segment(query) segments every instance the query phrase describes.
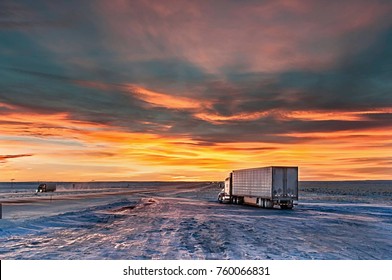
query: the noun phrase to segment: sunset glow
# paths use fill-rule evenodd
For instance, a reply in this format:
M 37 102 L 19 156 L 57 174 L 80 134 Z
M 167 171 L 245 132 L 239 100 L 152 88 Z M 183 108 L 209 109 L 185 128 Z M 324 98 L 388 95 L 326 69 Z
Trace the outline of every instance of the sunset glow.
M 291 165 L 300 166 L 300 180 L 331 180 L 392 179 L 392 18 L 392 4 L 388 1 L 337 1 L 327 5 L 321 1 L 169 1 L 118 1 L 97 1 L 97 6 L 80 2 L 75 15 L 75 3 L 52 4 L 48 1 L 1 2 L 2 19 L 0 25 L 0 181 L 14 181 L 167 180 L 223 180 L 232 169 L 274 165 Z

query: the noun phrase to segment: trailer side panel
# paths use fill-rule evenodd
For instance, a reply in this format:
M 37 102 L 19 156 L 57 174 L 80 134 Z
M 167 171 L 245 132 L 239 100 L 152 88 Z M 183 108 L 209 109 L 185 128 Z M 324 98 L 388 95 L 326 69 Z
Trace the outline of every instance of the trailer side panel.
M 272 198 L 272 167 L 266 167 L 262 168 L 246 169 L 233 171 L 232 176 L 232 194 L 236 196 L 261 197 L 268 198 Z

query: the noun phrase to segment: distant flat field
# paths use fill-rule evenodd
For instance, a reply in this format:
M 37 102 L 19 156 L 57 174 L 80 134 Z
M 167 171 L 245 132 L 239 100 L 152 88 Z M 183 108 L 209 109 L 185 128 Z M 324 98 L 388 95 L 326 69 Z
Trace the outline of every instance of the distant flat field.
M 305 199 L 315 198 L 316 200 L 329 199 L 342 201 L 355 202 L 361 201 L 369 203 L 385 203 L 392 204 L 392 181 L 347 181 L 341 182 L 337 181 L 317 182 L 312 182 L 300 182 L 299 187 L 300 195 Z
M 132 183 L 72 185 L 66 184 L 54 193 L 34 194 L 34 186 L 16 185 L 11 188 L 5 187 L 0 191 L 0 199 L 3 203 L 3 218 L 0 222 L 0 259 L 280 259 L 392 259 L 392 183 L 387 181 L 377 182 L 300 182 L 300 202 L 293 210 L 265 209 L 243 205 L 220 204 L 215 200 L 221 187 L 218 183 L 201 182 L 189 183 Z

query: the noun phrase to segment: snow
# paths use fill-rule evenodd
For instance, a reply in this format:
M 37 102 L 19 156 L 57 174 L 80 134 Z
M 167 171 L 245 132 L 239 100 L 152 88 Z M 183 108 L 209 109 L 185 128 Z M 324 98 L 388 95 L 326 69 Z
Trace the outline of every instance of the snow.
M 300 191 L 299 205 L 292 210 L 264 209 L 243 205 L 220 204 L 216 202 L 216 197 L 221 188 L 218 184 L 200 183 L 132 186 L 113 189 L 105 187 L 86 189 L 82 192 L 72 192 L 65 189 L 49 200 L 47 194 L 43 196 L 26 195 L 12 198 L 3 197 L 3 220 L 0 220 L 0 259 L 7 259 L 275 259 L 392 259 L 392 203 L 390 199 L 392 189 L 389 185 L 384 187 L 380 197 L 378 185 L 376 193 L 362 188 L 357 197 L 354 187 L 350 185 L 350 192 L 339 186 L 335 188 L 329 186 L 303 187 Z

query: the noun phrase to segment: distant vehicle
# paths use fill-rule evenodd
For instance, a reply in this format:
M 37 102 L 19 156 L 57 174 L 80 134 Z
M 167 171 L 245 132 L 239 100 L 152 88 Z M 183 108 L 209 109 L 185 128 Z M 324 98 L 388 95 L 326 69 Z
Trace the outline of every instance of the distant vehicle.
M 41 192 L 54 192 L 56 189 L 56 184 L 54 183 L 41 183 L 38 187 L 36 191 L 36 193 Z
M 258 206 L 264 208 L 272 208 L 276 205 L 280 206 L 281 209 L 292 209 L 298 201 L 298 167 L 278 166 L 271 166 L 269 167 L 265 167 L 237 170 L 232 171 L 227 179 L 225 179 L 225 186 L 218 195 L 218 201 L 221 203 L 246 204 Z

